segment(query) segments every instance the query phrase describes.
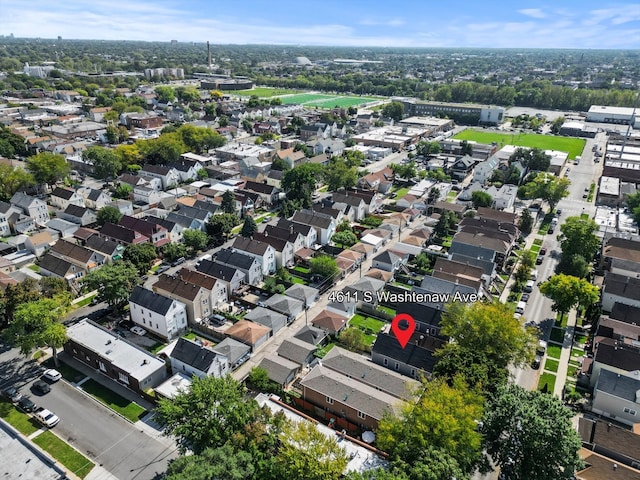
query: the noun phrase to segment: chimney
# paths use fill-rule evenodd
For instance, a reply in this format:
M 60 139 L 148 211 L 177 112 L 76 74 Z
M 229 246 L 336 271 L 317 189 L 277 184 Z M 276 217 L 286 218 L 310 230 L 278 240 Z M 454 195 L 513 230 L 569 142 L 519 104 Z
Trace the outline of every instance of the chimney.
M 208 65 L 210 69 L 212 64 L 211 54 L 210 45 L 209 41 L 207 41 L 207 45 L 208 59 Z

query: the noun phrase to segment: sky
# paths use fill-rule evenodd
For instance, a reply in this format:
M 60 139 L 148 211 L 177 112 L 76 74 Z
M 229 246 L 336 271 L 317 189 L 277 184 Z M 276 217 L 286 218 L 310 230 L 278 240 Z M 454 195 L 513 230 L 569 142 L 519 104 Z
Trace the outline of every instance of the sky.
M 0 35 L 13 35 L 17 37 L 83 39 L 201 42 L 209 41 L 213 44 L 259 44 L 396 47 L 558 48 L 619 49 L 640 49 L 640 2 L 624 0 L 616 2 L 585 0 L 568 0 L 543 2 L 475 0 L 242 0 L 187 0 L 177 1 L 155 0 L 0 0 Z

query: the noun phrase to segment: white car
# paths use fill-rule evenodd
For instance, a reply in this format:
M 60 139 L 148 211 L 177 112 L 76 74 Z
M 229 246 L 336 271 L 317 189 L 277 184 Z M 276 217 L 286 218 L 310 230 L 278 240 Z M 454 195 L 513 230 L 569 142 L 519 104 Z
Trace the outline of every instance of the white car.
M 50 382 L 55 382 L 59 381 L 62 377 L 61 373 L 54 369 L 49 369 L 44 372 L 43 377 Z
M 36 411 L 35 416 L 38 421 L 49 428 L 53 427 L 60 421 L 59 417 L 52 412 L 44 408 Z
M 135 326 L 131 328 L 130 331 L 136 334 L 141 336 L 146 335 L 147 331 L 143 328 L 139 326 Z

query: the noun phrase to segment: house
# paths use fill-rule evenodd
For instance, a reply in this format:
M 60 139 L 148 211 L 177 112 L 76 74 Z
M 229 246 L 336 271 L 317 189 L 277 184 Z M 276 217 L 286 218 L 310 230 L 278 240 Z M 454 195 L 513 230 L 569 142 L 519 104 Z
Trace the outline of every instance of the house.
M 304 303 L 305 309 L 307 309 L 314 304 L 317 300 L 319 296 L 319 290 L 315 288 L 305 285 L 299 284 L 295 284 L 285 290 L 284 295 L 295 299 Z
M 491 258 L 484 258 L 488 260 L 493 260 L 496 264 L 501 265 L 508 256 L 515 243 L 515 242 L 509 239 L 507 235 L 500 235 L 499 232 L 490 232 L 483 230 L 477 230 L 473 232 L 467 231 L 456 232 L 452 240 L 452 245 L 449 250 L 451 252 L 459 253 L 454 244 L 463 244 L 477 248 L 481 247 L 486 249 L 492 251 Z
M 99 253 L 105 256 L 105 261 L 108 263 L 122 259 L 125 247 L 121 244 L 115 242 L 106 238 L 103 238 L 95 234 L 87 238 L 85 244 L 86 248 Z
M 107 205 L 112 206 L 118 209 L 122 215 L 133 215 L 133 205 L 131 201 L 122 199 L 116 199 Z
M 102 238 L 105 238 L 117 243 L 125 245 L 144 243 L 151 241 L 148 237 L 140 233 L 120 225 L 118 225 L 107 222 L 102 227 L 99 234 Z
M 131 319 L 134 323 L 148 330 L 162 338 L 170 340 L 182 334 L 187 329 L 187 320 L 186 305 L 182 302 L 156 293 L 141 286 L 136 286 L 129 298 L 129 302 Z
M 602 251 L 600 268 L 604 270 L 608 270 L 609 272 L 630 277 L 634 277 L 640 274 L 640 242 L 623 238 L 612 237 L 606 240 Z
M 185 268 L 182 268 L 177 274 L 178 277 L 185 282 L 197 285 L 203 288 L 209 294 L 211 308 L 216 309 L 220 304 L 225 303 L 228 299 L 228 292 L 225 282 L 214 277 L 203 273 Z
M 267 243 L 259 241 L 255 239 L 239 236 L 234 239 L 231 249 L 236 252 L 251 256 L 257 260 L 260 264 L 262 272 L 262 275 L 266 276 L 275 273 L 277 265 L 276 262 L 276 253 L 274 247 Z
M 54 218 L 46 223 L 46 228 L 51 231 L 55 233 L 58 237 L 63 238 L 72 237 L 77 230 L 81 227 L 77 224 L 58 218 Z
M 253 352 L 269 339 L 271 333 L 271 329 L 267 327 L 244 319 L 237 322 L 226 330 L 225 334 L 229 337 L 249 346 Z
M 374 245 L 362 242 L 358 242 L 348 249 L 352 251 L 358 253 L 362 256 L 363 260 L 369 258 L 376 250 Z M 382 242 L 382 238 L 377 240 L 373 240 L 380 244 L 381 246 Z
M 167 217 L 167 219 L 174 221 L 174 218 L 179 219 L 177 215 L 186 217 L 191 219 L 190 226 L 184 228 L 192 228 L 206 231 L 206 225 L 210 217 L 214 214 L 215 206 L 214 204 L 207 204 L 206 209 L 191 207 L 183 205 L 180 205 L 178 210 L 175 212 L 171 212 Z
M 81 187 L 77 192 L 84 200 L 84 206 L 85 206 L 93 210 L 97 211 L 106 206 L 112 202 L 111 196 L 106 193 L 102 190 L 86 187 Z
M 385 167 L 385 168 L 377 172 L 367 174 L 359 179 L 358 186 L 366 190 L 370 190 L 385 194 L 389 192 L 393 185 L 394 174 L 390 167 Z
M 69 204 L 64 211 L 59 214 L 59 217 L 63 219 L 82 226 L 90 225 L 96 223 L 96 215 L 94 211 L 86 207 L 78 206 L 73 204 Z
M 518 187 L 515 185 L 505 184 L 498 189 L 494 186 L 490 186 L 485 192 L 492 196 L 493 202 L 492 207 L 499 210 L 512 210 L 517 197 L 517 191 Z
M 403 254 L 407 254 L 415 256 L 419 255 L 424 249 L 428 243 L 428 239 L 419 236 L 415 236 L 411 233 L 396 243 L 393 248 L 397 251 Z
M 389 271 L 382 270 L 377 268 L 371 268 L 364 276 L 373 278 L 384 281 L 386 283 L 393 281 L 394 277 L 394 273 Z
M 185 183 L 190 181 L 194 181 L 198 179 L 198 171 L 204 167 L 200 162 L 191 160 L 186 160 L 182 159 L 181 161 L 168 165 L 168 167 L 173 168 L 178 174 L 180 183 Z
M 193 341 L 180 337 L 172 342 L 158 353 L 161 355 L 165 355 L 169 360 L 173 373 L 181 373 L 185 374 L 189 377 L 197 376 L 200 378 L 211 376 L 220 378 L 231 372 L 229 361 L 227 357 L 207 346 L 201 345 Z
M 244 272 L 237 268 L 220 263 L 216 261 L 206 260 L 201 260 L 196 266 L 196 270 L 201 273 L 208 275 L 222 282 L 228 295 L 230 295 L 239 289 L 241 284 L 246 283 L 246 276 Z
M 361 198 L 352 194 L 352 192 L 334 192 L 332 195 L 333 208 L 352 212 L 352 220 L 357 222 L 365 218 L 367 214 L 367 206 L 364 200 Z
M 280 330 L 287 325 L 287 316 L 272 310 L 259 306 L 246 314 L 243 318 L 267 327 L 271 330 L 271 334 L 275 334 Z
M 270 309 L 280 313 L 286 316 L 290 324 L 297 316 L 303 312 L 304 308 L 304 304 L 302 301 L 280 294 L 276 293 L 264 302 L 264 306 Z
M 266 371 L 269 379 L 283 388 L 287 388 L 294 380 L 297 374 L 300 370 L 300 365 L 297 363 L 283 357 L 275 356 L 262 358 L 258 366 Z
M 324 245 L 328 244 L 336 229 L 336 222 L 331 216 L 314 212 L 310 213 L 305 213 L 301 211 L 297 211 L 292 218 L 292 222 L 311 226 L 316 230 L 317 234 L 316 240 L 320 245 Z
M 605 276 L 601 299 L 602 309 L 605 312 L 610 312 L 616 302 L 633 306 L 640 307 L 640 279 L 636 277 L 630 277 L 610 272 L 608 272 Z
M 273 247 L 275 253 L 276 267 L 283 267 L 285 268 L 294 266 L 295 262 L 295 252 L 294 245 L 289 241 L 260 233 L 255 233 L 252 237 L 254 241 L 264 243 Z
M 396 272 L 403 263 L 403 257 L 400 256 L 388 250 L 386 250 L 373 258 L 371 267 L 390 272 Z
M 375 235 L 371 233 L 365 233 L 360 239 L 360 243 L 368 245 L 372 247 L 372 253 L 377 252 L 385 244 L 387 240 L 383 237 Z M 350 248 L 353 250 L 355 248 L 352 248 L 359 244 L 356 244 Z M 390 237 L 390 232 L 386 235 Z
M 304 367 L 308 366 L 314 359 L 314 353 L 317 349 L 316 346 L 294 337 L 285 339 L 277 350 L 278 356 L 284 358 Z
M 638 378 L 640 370 L 640 349 L 609 338 L 605 338 L 596 343 L 590 374 L 590 386 L 595 386 L 602 371 L 608 370 L 621 376 L 627 376 L 633 378 Z
M 576 480 L 599 480 L 610 477 L 611 472 L 615 472 L 615 478 L 623 480 L 636 480 L 640 478 L 640 470 L 625 465 L 614 459 L 599 454 L 583 446 L 578 453 L 584 465 L 583 469 L 576 472 L 575 475 Z
M 443 257 L 438 257 L 435 262 L 432 274 L 433 277 L 439 278 L 466 285 L 477 291 L 481 288 L 484 272 L 481 267 L 476 267 L 467 263 L 461 263 L 450 260 Z
M 156 165 L 145 164 L 142 168 L 139 173 L 142 176 L 146 176 L 160 179 L 164 190 L 177 186 L 180 182 L 180 174 L 176 169 L 170 166 Z
M 25 243 L 25 248 L 37 257 L 41 256 L 49 250 L 54 243 L 55 245 L 56 239 L 46 230 L 34 234 L 26 238 Z
M 37 198 L 30 196 L 23 192 L 16 192 L 10 200 L 10 204 L 16 207 L 25 215 L 31 218 L 36 225 L 43 226 L 50 220 L 50 218 L 47 206 L 45 202 Z
M 87 248 L 65 240 L 59 240 L 50 248 L 50 253 L 53 255 L 68 261 L 88 272 L 92 271 L 104 264 L 107 261 L 105 255 Z
M 224 355 L 228 360 L 231 369 L 233 370 L 237 368 L 249 359 L 251 351 L 250 347 L 231 338 L 226 338 L 211 349 L 220 355 Z
M 278 189 L 281 189 L 281 185 L 282 179 L 284 175 L 283 171 L 271 169 L 268 174 L 265 180 L 267 185 L 269 185 Z
M 77 279 L 82 277 L 86 272 L 85 270 L 77 266 L 65 259 L 55 256 L 50 253 L 46 253 L 43 257 L 39 259 L 38 264 L 41 275 L 47 277 L 51 276 L 64 279 L 74 288 L 76 285 Z
M 209 319 L 213 312 L 213 307 L 211 301 L 211 292 L 193 283 L 188 282 L 177 276 L 170 276 L 163 273 L 152 286 L 153 291 L 169 298 L 177 300 L 181 302 L 185 305 L 188 322 L 192 325 L 198 324 L 203 320 Z
M 372 361 L 377 364 L 395 371 L 412 378 L 419 378 L 423 375 L 432 372 L 436 362 L 435 351 L 443 346 L 444 340 L 418 332 L 414 332 L 406 345 L 403 349 L 395 336 L 388 333 L 379 333 L 372 347 Z
M 317 407 L 316 411 L 324 411 L 324 416 L 328 418 L 340 417 L 348 422 L 354 427 L 371 430 L 375 429 L 382 418 L 386 413 L 398 413 L 401 401 L 396 397 L 380 391 L 355 379 L 329 369 L 320 364 L 315 366 L 307 376 L 300 381 L 303 399 Z
M 75 205 L 80 207 L 84 207 L 85 205 L 83 197 L 77 192 L 73 190 L 59 187 L 56 187 L 52 192 L 50 196 L 50 200 L 51 204 L 61 210 L 65 210 L 68 205 Z
M 258 194 L 262 199 L 264 205 L 271 206 L 278 203 L 279 195 L 278 189 L 275 187 L 264 183 L 260 183 L 252 181 L 247 181 L 243 190 L 244 190 Z
M 452 177 L 461 180 L 467 177 L 472 171 L 476 162 L 474 159 L 467 155 L 463 156 L 455 161 L 451 167 L 451 173 Z
M 426 210 L 427 204 L 427 200 L 421 197 L 417 197 L 411 194 L 407 194 L 396 201 L 396 206 L 404 208 L 416 209 L 422 211 Z
M 17 218 L 22 215 L 21 210 L 13 206 L 8 203 L 0 201 L 0 237 L 6 237 L 11 235 L 11 226 L 14 224 L 9 222 L 10 217 L 13 216 Z
M 479 292 L 473 288 L 453 281 L 432 276 L 425 276 L 420 286 L 418 287 L 413 287 L 414 290 L 422 292 L 434 294 L 444 299 L 450 298 L 454 298 L 456 294 L 463 295 L 467 295 L 478 294 Z M 433 302 L 429 305 L 442 307 L 448 301 L 444 300 L 439 302 Z
M 67 354 L 139 394 L 160 384 L 167 376 L 165 363 L 154 355 L 139 347 L 128 342 L 117 335 L 85 318 L 74 324 L 67 327 L 68 340 L 64 346 L 64 350 Z
M 154 246 L 161 247 L 171 241 L 167 229 L 161 225 L 147 220 L 125 215 L 120 220 L 118 224 L 121 226 L 140 233 L 150 239 Z
M 640 378 L 636 378 L 618 374 L 609 370 L 603 369 L 600 373 L 596 382 L 594 390 L 591 411 L 602 416 L 615 418 L 618 421 L 632 426 L 638 423 L 638 414 L 640 411 Z
M 263 279 L 263 272 L 261 264 L 257 258 L 244 252 L 238 252 L 227 248 L 219 251 L 216 255 L 215 262 L 224 265 L 240 270 L 244 275 L 244 281 L 252 285 L 257 285 L 261 283 Z
M 610 463 L 608 469 L 599 476 L 588 477 L 588 480 L 600 480 L 606 478 L 616 478 L 620 472 L 620 465 L 626 465 L 635 468 L 634 472 L 638 472 L 637 467 L 640 463 L 640 436 L 636 429 L 631 429 L 625 426 L 620 426 L 606 419 L 591 418 L 585 415 L 579 418 L 578 429 L 585 446 L 602 455 L 615 460 L 619 467 L 614 476 L 609 473 L 614 471 Z M 640 476 L 636 475 L 622 478 L 636 480 Z M 579 475 L 578 480 L 587 479 Z
M 326 333 L 322 330 L 309 325 L 305 325 L 292 337 L 298 339 L 304 342 L 315 346 L 319 346 L 323 344 L 327 337 Z
M 160 218 L 156 216 L 150 215 L 143 218 L 146 221 L 160 226 L 167 230 L 168 237 L 171 242 L 182 242 L 182 232 L 186 229 L 180 225 L 176 222 L 165 218 Z
M 386 286 L 384 281 L 369 277 L 362 277 L 351 285 L 345 286 L 343 290 L 345 295 L 349 295 L 349 298 L 354 300 L 358 303 L 364 303 L 374 305 L 378 303 L 377 294 Z
M 276 226 L 280 232 L 289 232 L 289 235 L 300 235 L 303 240 L 303 247 L 308 249 L 313 247 L 317 242 L 318 235 L 316 229 L 309 225 L 297 223 L 280 217 Z M 265 232 L 271 234 L 272 230 L 268 226 Z M 300 248 L 296 248 L 295 252 L 297 253 Z M 294 244 L 294 249 L 295 247 L 297 244 Z

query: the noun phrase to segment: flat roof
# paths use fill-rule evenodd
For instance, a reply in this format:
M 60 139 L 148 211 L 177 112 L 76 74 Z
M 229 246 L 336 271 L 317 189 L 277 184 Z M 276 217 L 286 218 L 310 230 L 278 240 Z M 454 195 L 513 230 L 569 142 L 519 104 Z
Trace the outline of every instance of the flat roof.
M 165 368 L 165 363 L 158 358 L 141 349 L 85 318 L 79 322 L 67 328 L 67 334 L 70 339 L 86 347 L 102 357 L 109 359 L 113 365 L 139 380 L 143 380 L 161 368 Z
M 620 192 L 620 179 L 614 177 L 602 176 L 600 182 L 599 193 L 606 195 L 618 196 Z
M 602 113 L 632 116 L 634 111 L 633 107 L 622 107 L 610 106 L 592 105 L 589 109 L 588 113 Z
M 189 391 L 192 383 L 191 378 L 181 372 L 178 372 L 155 388 L 153 389 L 161 396 L 172 399 L 179 393 Z

